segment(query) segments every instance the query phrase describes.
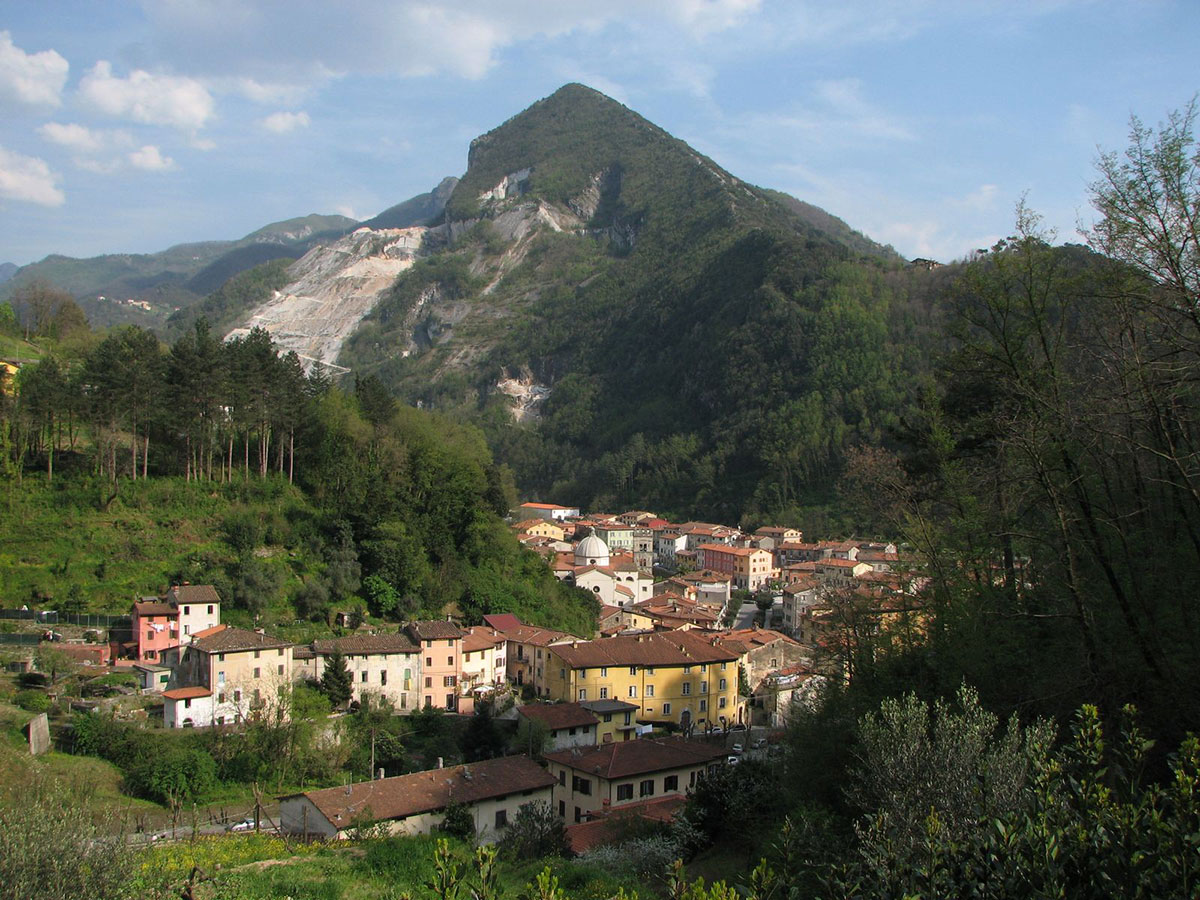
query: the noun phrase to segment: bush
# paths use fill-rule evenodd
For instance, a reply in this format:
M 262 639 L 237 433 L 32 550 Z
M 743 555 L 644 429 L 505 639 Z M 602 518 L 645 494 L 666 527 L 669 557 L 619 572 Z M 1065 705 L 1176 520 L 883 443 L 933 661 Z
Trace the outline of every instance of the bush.
M 564 821 L 554 811 L 550 804 L 544 801 L 522 804 L 499 842 L 499 851 L 505 858 L 513 860 L 565 855 L 567 847 Z
M 45 693 L 35 690 L 23 690 L 16 694 L 15 701 L 18 706 L 27 711 L 36 713 L 47 712 L 52 706 L 51 700 Z

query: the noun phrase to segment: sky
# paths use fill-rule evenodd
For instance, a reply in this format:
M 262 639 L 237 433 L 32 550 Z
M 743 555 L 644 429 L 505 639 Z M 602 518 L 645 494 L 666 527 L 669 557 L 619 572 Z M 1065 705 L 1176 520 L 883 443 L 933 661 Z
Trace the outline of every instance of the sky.
M 906 256 L 951 261 L 1010 234 L 1021 198 L 1062 241 L 1077 241 L 1094 216 L 1087 200 L 1098 153 L 1124 150 L 1133 114 L 1152 126 L 1188 104 L 1200 89 L 1200 3 L 1195 0 L 508 0 L 53 0 L 7 0 L 0 9 L 0 261 L 23 265 L 55 252 L 72 256 L 153 252 L 181 242 L 238 238 L 271 222 L 316 212 L 367 218 L 466 170 L 468 142 L 570 81 L 607 93 L 744 179 L 814 203 Z

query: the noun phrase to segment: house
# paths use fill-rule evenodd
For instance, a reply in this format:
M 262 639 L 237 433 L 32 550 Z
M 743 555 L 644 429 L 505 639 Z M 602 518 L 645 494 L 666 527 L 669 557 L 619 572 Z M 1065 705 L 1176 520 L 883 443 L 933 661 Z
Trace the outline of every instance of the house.
M 486 626 L 472 626 L 466 630 L 462 644 L 462 659 L 461 686 L 462 692 L 487 693 L 507 683 L 507 638 L 494 628 Z
M 652 596 L 653 578 L 645 571 L 640 569 L 630 553 L 613 554 L 604 540 L 598 536 L 598 531 L 594 526 L 575 548 L 573 562 L 562 560 L 554 566 L 556 577 L 576 586 L 593 592 L 602 604 L 624 607 Z
M 630 833 L 629 825 L 631 820 L 640 820 L 654 823 L 669 824 L 686 805 L 686 797 L 667 795 L 661 797 L 625 804 L 615 809 L 605 808 L 593 812 L 590 820 L 568 825 L 565 830 L 568 847 L 574 855 L 582 855 L 600 846 L 627 840 Z
M 799 615 L 802 610 L 815 605 L 821 602 L 821 590 L 820 583 L 814 574 L 801 577 L 797 580 L 791 580 L 783 587 L 783 627 L 786 633 L 793 634 L 798 627 Z
M 163 691 L 165 727 L 198 727 L 236 723 L 258 715 L 276 715 L 285 719 L 289 712 L 280 697 L 292 679 L 292 644 L 257 631 L 220 625 L 193 635 L 191 643 L 169 650 L 173 673 L 168 690 Z
M 452 804 L 463 804 L 473 817 L 477 839 L 486 843 L 496 841 L 524 803 L 551 802 L 554 776 L 528 757 L 514 756 L 482 761 L 280 797 L 280 829 L 284 834 L 331 839 L 345 839 L 355 823 L 383 822 L 391 835 L 404 836 L 427 834 L 444 819 L 446 808 Z
M 458 688 L 461 669 L 462 642 L 465 632 L 451 622 L 443 620 L 428 620 L 409 623 L 406 627 L 406 632 L 421 649 L 423 687 L 421 691 L 422 705 L 426 707 L 438 707 L 448 711 L 469 714 L 473 713 L 473 700 L 469 696 L 461 702 Z
M 531 723 L 538 723 L 547 731 L 547 741 L 545 749 L 552 751 L 581 747 L 596 746 L 599 742 L 599 730 L 600 720 L 594 712 L 577 703 L 537 703 L 517 707 L 518 721 L 523 719 Z
M 564 529 L 550 520 L 537 517 L 512 524 L 512 528 L 519 535 L 526 535 L 533 537 L 549 538 L 554 541 L 565 541 L 566 537 Z
M 563 521 L 567 519 L 579 517 L 581 511 L 577 508 L 566 507 L 553 504 L 529 502 L 520 505 L 514 513 L 514 517 L 519 521 L 531 518 L 539 518 L 554 521 Z
M 179 635 L 181 642 L 188 643 L 195 633 L 212 628 L 221 622 L 221 601 L 218 593 L 212 585 L 195 585 L 186 584 L 173 586 L 166 593 L 165 600 L 178 610 Z
M 140 680 L 140 686 L 143 691 L 162 691 L 168 689 L 172 670 L 168 667 L 151 663 L 134 663 L 131 667 L 137 674 Z
M 777 631 L 755 627 L 722 632 L 720 638 L 721 646 L 737 655 L 748 685 L 753 686 L 769 673 L 793 666 L 810 664 L 810 652 L 795 640 Z
M 548 691 L 545 684 L 545 667 L 547 648 L 556 641 L 571 640 L 574 636 L 558 630 L 523 624 L 513 616 L 516 626 L 504 622 L 504 627 L 493 625 L 506 641 L 506 674 L 510 682 L 520 686 L 531 685 L 537 696 L 548 696 Z M 488 616 L 484 621 L 497 622 L 500 617 Z
M 794 703 L 815 702 L 820 687 L 828 680 L 804 665 L 794 665 L 769 674 L 754 686 L 750 706 L 751 723 L 777 729 L 785 728 Z
M 163 657 L 164 652 L 179 645 L 179 609 L 168 602 L 152 597 L 145 597 L 133 603 L 131 616 L 133 636 L 137 644 L 136 659 L 143 662 L 159 662 Z
M 718 544 L 708 543 L 698 546 L 699 562 L 702 567 L 715 570 L 732 576 L 734 587 L 754 592 L 771 580 L 778 577 L 772 553 L 765 549 L 736 547 Z
M 608 743 L 616 741 L 627 741 L 633 739 L 638 731 L 638 727 L 633 718 L 640 709 L 638 705 L 619 700 L 606 699 L 583 701 L 578 704 L 595 714 L 600 720 L 598 731 L 598 743 Z
M 620 699 L 639 704 L 639 723 L 674 723 L 686 730 L 704 725 L 709 727 L 741 721 L 737 671 L 738 653 L 721 645 L 717 636 L 703 636 L 697 631 L 670 631 L 618 636 L 591 641 L 569 641 L 552 644 L 548 649 L 546 678 L 549 697 L 566 701 Z
M 322 678 L 328 658 L 335 650 L 342 652 L 353 686 L 352 698 L 362 702 L 370 695 L 386 696 L 396 711 L 404 714 L 421 706 L 420 680 L 422 676 L 421 649 L 406 632 L 380 634 L 355 634 L 333 639 L 321 639 L 311 642 L 311 654 L 295 654 L 294 675 L 299 679 L 318 681 Z
M 683 797 L 699 780 L 724 763 L 726 752 L 723 745 L 673 738 L 657 740 L 650 739 L 604 744 L 585 751 L 578 748 L 543 754 L 554 781 L 554 803 L 559 815 L 578 824 L 599 811 L 614 810 L 622 806 L 666 795 Z
M 708 606 L 689 599 L 681 595 L 666 593 L 656 595 L 649 600 L 634 604 L 630 611 L 650 623 L 652 628 L 660 630 L 684 629 L 688 628 L 715 629 L 718 624 L 718 614 Z

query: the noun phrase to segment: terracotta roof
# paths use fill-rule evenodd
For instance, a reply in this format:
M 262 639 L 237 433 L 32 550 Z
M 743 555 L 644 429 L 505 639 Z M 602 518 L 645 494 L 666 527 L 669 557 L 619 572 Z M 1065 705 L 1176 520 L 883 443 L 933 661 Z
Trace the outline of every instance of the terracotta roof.
M 854 560 L 837 558 L 830 558 L 816 562 L 817 568 L 834 568 L 851 569 L 860 565 L 867 565 L 866 563 Z
M 630 665 L 659 666 L 684 665 L 735 660 L 738 655 L 716 645 L 714 641 L 683 631 L 618 636 L 595 641 L 583 641 L 559 644 L 554 647 L 554 653 L 573 668 L 579 668 Z
M 793 639 L 777 631 L 766 629 L 753 628 L 727 631 L 722 633 L 720 640 L 721 644 L 729 650 L 740 655 L 757 648 L 781 641 L 791 644 L 798 644 Z
M 286 648 L 292 646 L 291 642 L 286 641 L 253 631 L 234 627 L 222 627 L 219 631 L 215 628 L 206 630 L 193 637 L 191 646 L 208 653 L 219 652 L 235 652 L 262 649 Z
M 500 630 L 522 626 L 521 620 L 515 614 L 507 613 L 500 614 L 491 614 L 483 616 L 484 622 L 491 627 Z
M 760 553 L 770 555 L 770 551 L 759 549 L 761 548 L 738 547 L 722 544 L 704 544 L 697 547 L 698 550 L 723 553 L 743 557 L 747 557 L 753 554 Z
M 217 604 L 221 602 L 219 595 L 213 585 L 175 585 L 169 589 L 166 596 L 169 601 L 173 601 L 179 604 Z
M 517 712 L 525 717 L 542 723 L 551 729 L 578 727 L 598 724 L 599 720 L 593 713 L 577 703 L 542 704 L 529 704 L 517 708 Z
M 199 638 L 204 638 L 216 634 L 229 628 L 228 624 L 219 624 L 209 628 L 200 630 L 192 635 L 193 641 Z
M 407 631 L 419 640 L 442 639 L 451 639 L 460 638 L 466 633 L 461 629 L 449 621 L 437 619 L 413 622 L 408 624 Z
M 543 753 L 544 758 L 582 772 L 587 772 L 608 780 L 705 764 L 726 756 L 725 747 L 677 738 L 667 738 L 659 740 L 646 739 L 605 744 L 592 748 L 581 748 Z
M 374 819 L 389 820 L 443 809 L 452 801 L 466 804 L 552 786 L 557 780 L 545 769 L 525 756 L 512 756 L 354 784 L 347 787 L 336 787 L 293 795 L 307 797 L 335 828 L 341 830 L 349 827 L 356 816 L 369 806 Z
M 134 614 L 139 617 L 163 616 L 170 617 L 177 617 L 179 613 L 177 608 L 168 603 L 156 600 L 149 600 L 134 603 Z
M 339 638 L 314 640 L 311 647 L 318 655 L 328 655 L 336 648 L 344 654 L 364 654 L 419 653 L 419 646 L 405 633 L 387 633 L 385 634 L 355 634 Z
M 564 639 L 571 639 L 575 636 L 557 630 L 522 624 L 514 628 L 497 629 L 507 640 L 544 647 Z
M 467 629 L 467 633 L 464 637 L 462 648 L 464 652 L 474 652 L 494 648 L 507 639 L 493 628 L 484 628 L 477 625 Z
M 678 795 L 669 795 L 612 807 L 603 815 L 590 821 L 569 825 L 565 829 L 568 846 L 577 856 L 599 846 L 624 839 L 628 836 L 629 832 L 624 826 L 629 818 L 634 817 L 656 822 L 671 822 L 680 808 L 686 805 L 686 798 Z
M 574 509 L 574 507 L 567 507 L 554 504 L 531 502 L 528 502 L 521 504 L 520 508 L 526 509 L 527 508 L 553 510 L 559 510 Z
M 175 700 L 183 700 L 211 696 L 212 692 L 208 689 L 203 687 L 182 687 L 168 690 L 162 692 L 162 696 L 168 699 Z

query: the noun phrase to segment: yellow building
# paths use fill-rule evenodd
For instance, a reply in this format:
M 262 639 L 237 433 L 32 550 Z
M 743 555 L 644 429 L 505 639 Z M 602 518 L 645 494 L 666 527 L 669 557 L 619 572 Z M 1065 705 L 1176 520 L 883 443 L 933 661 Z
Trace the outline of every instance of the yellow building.
M 172 676 L 169 689 L 164 692 L 164 721 L 167 727 L 198 727 L 239 723 L 255 716 L 288 718 L 288 708 L 283 699 L 291 683 L 293 645 L 260 632 L 218 625 L 193 635 L 191 644 L 170 649 Z
M 612 637 L 599 640 L 556 643 L 547 648 L 546 682 L 550 697 L 566 701 L 621 700 L 639 705 L 637 720 L 644 723 L 675 723 L 686 729 L 742 722 L 743 713 L 738 694 L 738 653 L 720 645 L 718 638 L 691 631 L 673 631 Z

